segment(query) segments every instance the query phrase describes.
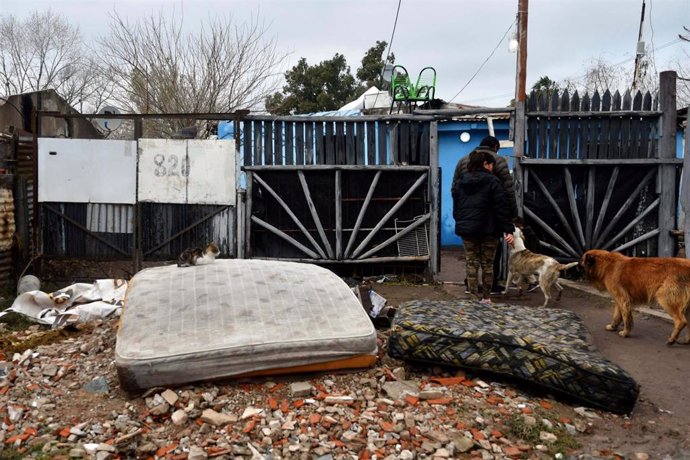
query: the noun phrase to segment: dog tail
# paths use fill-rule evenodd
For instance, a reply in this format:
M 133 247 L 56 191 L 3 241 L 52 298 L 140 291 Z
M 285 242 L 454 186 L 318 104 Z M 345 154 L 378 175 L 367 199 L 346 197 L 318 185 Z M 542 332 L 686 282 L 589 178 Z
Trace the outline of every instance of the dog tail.
M 557 269 L 560 271 L 566 270 L 576 266 L 580 263 L 577 260 L 576 262 L 572 262 L 567 264 L 558 264 Z

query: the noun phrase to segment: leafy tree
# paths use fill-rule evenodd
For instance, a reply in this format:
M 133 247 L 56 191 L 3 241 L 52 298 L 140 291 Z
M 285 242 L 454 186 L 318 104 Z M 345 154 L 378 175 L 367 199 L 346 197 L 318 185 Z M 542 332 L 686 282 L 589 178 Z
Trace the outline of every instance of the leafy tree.
M 384 64 L 382 57 L 387 45 L 385 41 L 377 41 L 376 45 L 368 50 L 362 60 L 362 66 L 356 71 L 357 78 L 353 77 L 344 56 L 336 52 L 333 58 L 323 61 L 316 65 L 308 65 L 306 58 L 301 58 L 296 65 L 285 73 L 286 84 L 282 87 L 282 92 L 277 92 L 267 97 L 265 102 L 266 110 L 275 115 L 283 115 L 335 110 L 360 95 L 370 86 L 377 84 Z M 390 63 L 395 57 L 391 55 Z
M 559 87 L 558 83 L 552 80 L 547 76 L 541 76 L 537 81 L 532 87 L 532 90 L 538 92 L 546 91 L 550 97 L 554 92 L 559 92 Z

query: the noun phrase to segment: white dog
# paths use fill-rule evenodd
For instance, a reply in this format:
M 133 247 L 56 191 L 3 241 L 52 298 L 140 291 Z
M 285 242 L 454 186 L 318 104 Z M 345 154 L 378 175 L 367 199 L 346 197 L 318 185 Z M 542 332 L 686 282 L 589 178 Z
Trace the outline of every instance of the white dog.
M 519 295 L 522 295 L 522 284 L 523 280 L 537 274 L 539 278 L 539 285 L 546 298 L 542 307 L 546 307 L 552 297 L 550 293 L 552 285 L 556 287 L 558 291 L 556 300 L 560 300 L 563 289 L 558 282 L 560 272 L 578 265 L 578 261 L 567 264 L 561 264 L 552 257 L 534 253 L 526 249 L 522 232 L 517 226 L 513 235 L 514 241 L 510 250 L 508 274 L 506 282 L 506 287 L 502 294 L 506 294 L 511 281 L 515 281 L 519 289 Z

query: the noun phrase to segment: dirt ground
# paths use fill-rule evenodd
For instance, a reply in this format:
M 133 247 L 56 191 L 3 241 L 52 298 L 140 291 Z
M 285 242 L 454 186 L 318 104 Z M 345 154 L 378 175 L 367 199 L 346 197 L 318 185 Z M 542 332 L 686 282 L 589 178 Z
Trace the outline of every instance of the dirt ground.
M 657 317 L 636 313 L 634 328 L 631 337 L 623 339 L 614 333 L 605 330 L 605 325 L 610 321 L 611 309 L 611 299 L 570 286 L 566 287 L 561 300 L 552 304 L 549 308 L 561 308 L 575 312 L 583 321 L 590 332 L 594 345 L 608 359 L 622 367 L 634 377 L 641 387 L 640 396 L 631 417 L 616 417 L 593 421 L 593 430 L 583 441 L 580 453 L 608 450 L 613 451 L 632 451 L 649 454 L 649 458 L 690 459 L 690 392 L 687 387 L 690 380 L 690 346 L 682 345 L 666 346 L 665 342 L 671 330 L 671 323 Z M 458 251 L 445 251 L 442 256 L 442 269 L 437 278 L 441 285 L 410 285 L 382 284 L 373 286 L 376 292 L 386 297 L 390 305 L 397 305 L 405 301 L 414 299 L 447 300 L 466 297 L 462 284 L 465 274 L 463 255 Z M 538 307 L 543 301 L 543 294 L 538 291 L 518 297 L 516 292 L 494 297 L 494 301 Z M 586 282 L 571 283 L 587 288 Z

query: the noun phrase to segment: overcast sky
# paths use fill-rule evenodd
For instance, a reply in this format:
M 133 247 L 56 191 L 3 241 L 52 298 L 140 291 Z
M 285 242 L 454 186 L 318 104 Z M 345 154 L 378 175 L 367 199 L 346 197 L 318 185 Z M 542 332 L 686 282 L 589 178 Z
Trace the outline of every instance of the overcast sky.
M 379 40 L 390 42 L 399 0 L 256 0 L 252 1 L 158 0 L 120 1 L 78 0 L 33 1 L 0 0 L 0 14 L 26 15 L 32 11 L 50 8 L 61 13 L 78 25 L 87 41 L 107 31 L 108 12 L 115 10 L 121 15 L 134 19 L 163 9 L 183 11 L 186 27 L 196 27 L 210 15 L 231 14 L 239 22 L 258 12 L 270 25 L 269 33 L 277 37 L 280 48 L 292 54 L 282 73 L 304 56 L 311 65 L 330 58 L 337 52 L 345 55 L 354 75 L 365 51 Z M 397 63 L 405 66 L 413 76 L 427 65 L 437 69 L 437 97 L 450 101 L 470 79 L 497 45 L 506 31 L 513 32 L 518 0 L 402 0 L 392 46 Z M 623 63 L 632 76 L 642 0 L 531 0 L 529 4 L 527 84 L 529 88 L 540 76 L 547 75 L 553 80 L 576 79 L 583 76 L 588 63 L 594 58 L 602 58 L 612 63 Z M 668 69 L 671 60 L 683 58 L 690 63 L 690 43 L 677 39 L 685 26 L 690 28 L 690 0 L 646 0 L 647 7 L 643 37 L 649 48 L 656 48 L 655 61 L 659 71 Z M 470 84 L 455 98 L 455 102 L 488 106 L 505 106 L 513 96 L 515 79 L 515 54 L 509 52 L 507 38 Z

